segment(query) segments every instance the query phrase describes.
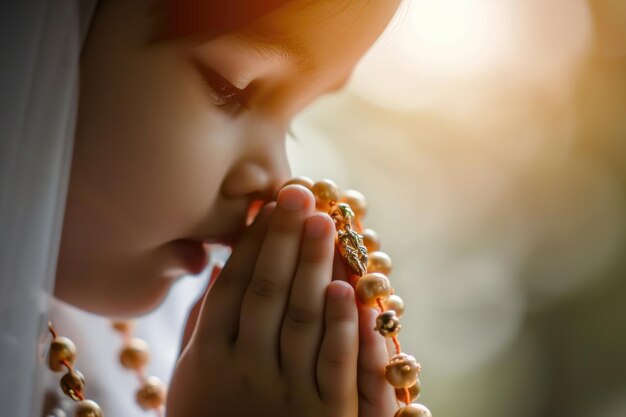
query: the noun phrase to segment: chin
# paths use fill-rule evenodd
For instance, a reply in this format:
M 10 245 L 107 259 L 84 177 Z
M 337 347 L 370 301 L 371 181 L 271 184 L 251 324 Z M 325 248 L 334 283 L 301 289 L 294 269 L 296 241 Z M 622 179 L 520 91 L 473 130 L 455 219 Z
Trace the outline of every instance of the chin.
M 128 318 L 140 316 L 148 313 L 159 307 L 167 295 L 175 280 L 163 278 L 148 280 L 138 280 L 136 276 L 130 276 L 125 279 L 118 275 L 116 280 L 99 281 L 110 284 L 103 286 L 84 286 L 85 281 L 72 280 L 68 277 L 58 276 L 54 291 L 55 297 L 80 309 L 98 315 L 119 318 Z M 69 285 L 66 283 L 74 283 Z

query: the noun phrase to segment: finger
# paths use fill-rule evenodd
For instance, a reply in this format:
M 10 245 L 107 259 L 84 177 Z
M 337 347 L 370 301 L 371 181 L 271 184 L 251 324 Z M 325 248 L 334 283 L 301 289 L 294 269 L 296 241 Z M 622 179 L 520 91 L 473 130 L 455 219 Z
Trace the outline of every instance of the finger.
M 305 222 L 304 231 L 299 262 L 289 297 L 288 305 L 281 330 L 281 366 L 287 379 L 310 389 L 316 387 L 315 370 L 323 329 L 325 294 L 326 288 L 331 281 L 333 264 L 334 244 L 334 223 L 328 215 L 319 213 L 311 216 Z
M 193 305 L 188 314 L 184 328 L 179 356 L 184 351 L 192 336 L 199 318 L 202 305 L 204 304 L 206 297 L 211 286 L 215 281 L 221 271 L 221 268 L 214 266 L 211 272 L 208 284 L 203 292 Z
M 317 376 L 318 388 L 321 399 L 328 404 L 339 406 L 352 400 L 356 393 L 356 372 L 358 349 L 358 318 L 354 292 L 350 285 L 342 281 L 333 281 L 327 286 L 325 314 L 325 333 L 317 363 Z
M 260 212 L 253 223 L 236 246 L 221 272 L 207 294 L 201 310 L 196 331 L 204 338 L 213 342 L 233 343 L 237 335 L 242 301 L 252 275 L 258 254 L 269 225 L 269 220 L 274 209 L 276 203 L 269 203 Z
M 279 359 L 279 334 L 288 296 L 297 265 L 304 220 L 312 211 L 314 206 L 314 198 L 311 192 L 302 186 L 292 185 L 284 188 L 279 192 L 276 209 L 271 217 L 269 228 L 258 257 L 254 272 L 243 301 L 241 312 L 239 334 L 237 340 L 237 349 L 247 360 L 270 367 L 277 367 Z
M 340 280 L 350 282 L 350 272 L 351 272 L 350 268 L 347 264 L 340 252 L 338 248 L 335 248 L 335 253 L 333 265 L 333 280 Z
M 383 415 L 392 415 L 397 406 L 394 388 L 387 382 L 384 372 L 389 356 L 387 344 L 388 339 L 383 337 L 374 330 L 375 322 L 378 312 L 371 308 L 364 306 L 359 306 L 359 343 L 358 366 L 359 410 L 360 417 L 377 417 Z

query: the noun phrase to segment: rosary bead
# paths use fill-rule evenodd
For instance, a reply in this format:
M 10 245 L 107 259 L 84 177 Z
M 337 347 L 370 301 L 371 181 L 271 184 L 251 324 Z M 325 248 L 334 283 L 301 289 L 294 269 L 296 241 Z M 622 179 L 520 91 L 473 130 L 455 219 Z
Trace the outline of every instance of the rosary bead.
M 282 187 L 285 187 L 289 185 L 300 185 L 312 191 L 313 190 L 314 182 L 311 178 L 304 176 L 299 176 L 291 179 L 286 182 L 285 183 Z
M 415 384 L 408 388 L 409 392 L 409 398 L 411 402 L 415 400 L 420 396 L 421 390 L 421 384 L 419 378 L 418 378 Z M 405 397 L 405 389 L 396 388 L 395 390 L 397 401 L 405 402 L 406 398 Z
M 396 314 L 395 310 L 388 310 L 379 314 L 376 320 L 376 326 L 374 330 L 378 331 L 382 336 L 390 338 L 397 335 L 400 331 L 401 327 L 400 321 Z
M 73 364 L 76 358 L 76 347 L 72 341 L 66 337 L 58 336 L 52 340 L 49 352 L 49 361 L 48 365 L 50 369 L 56 372 L 61 371 L 63 367 L 62 361 L 66 360 L 69 364 Z
M 391 285 L 387 277 L 380 273 L 368 273 L 360 278 L 357 282 L 355 287 L 358 298 L 362 304 L 369 306 L 375 306 L 378 298 L 384 301 L 391 293 Z
M 355 214 L 358 218 L 362 218 L 365 216 L 367 209 L 367 201 L 364 195 L 358 191 L 354 190 L 346 190 L 341 197 L 341 201 L 347 204 L 351 207 Z
M 75 410 L 75 417 L 105 417 L 101 409 L 97 403 L 91 400 L 83 400 L 78 402 Z
M 380 250 L 380 240 L 378 234 L 374 230 L 370 229 L 364 229 L 362 233 L 361 233 L 363 241 L 368 253 Z
M 121 333 L 130 333 L 134 330 L 136 323 L 134 320 L 116 320 L 112 322 L 112 327 L 117 331 Z
M 152 376 L 147 378 L 140 389 L 136 392 L 136 399 L 139 405 L 145 410 L 158 408 L 164 404 L 166 396 L 166 386 L 156 377 Z
M 385 308 L 387 310 L 394 310 L 399 318 L 403 315 L 405 308 L 405 304 L 401 297 L 395 294 L 391 294 L 384 302 Z
M 432 417 L 430 410 L 424 406 L 420 404 L 413 403 L 403 407 L 397 411 L 394 417 Z
M 330 210 L 330 203 L 339 201 L 340 195 L 339 187 L 332 181 L 328 179 L 324 179 L 314 183 L 312 190 L 316 198 L 316 205 L 317 209 L 327 212 Z
M 398 353 L 391 357 L 390 362 L 386 365 L 385 374 L 389 383 L 396 388 L 406 388 L 410 387 L 416 383 L 420 372 L 421 368 L 413 356 L 402 353 Z
M 79 401 L 80 397 L 76 393 L 83 393 L 85 386 L 85 378 L 80 372 L 76 370 L 72 370 L 63 376 L 60 382 L 60 386 L 65 394 L 75 401 Z
M 137 338 L 131 338 L 123 348 L 120 353 L 119 359 L 122 365 L 123 366 L 128 369 L 139 369 L 145 366 L 149 360 L 149 349 L 148 345 L 144 340 Z
M 390 257 L 386 253 L 379 251 L 375 251 L 368 254 L 368 264 L 367 266 L 368 272 L 378 272 L 388 276 L 392 270 L 392 262 Z

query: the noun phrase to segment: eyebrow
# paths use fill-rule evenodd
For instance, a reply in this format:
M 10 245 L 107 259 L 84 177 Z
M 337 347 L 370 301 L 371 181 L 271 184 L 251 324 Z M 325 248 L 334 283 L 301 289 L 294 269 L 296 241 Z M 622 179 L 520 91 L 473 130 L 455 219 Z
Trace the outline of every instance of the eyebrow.
M 277 59 L 291 63 L 301 75 L 313 73 L 318 66 L 317 60 L 313 56 L 308 48 L 304 44 L 293 37 L 279 36 L 274 34 L 258 32 L 240 32 L 234 35 L 239 39 L 243 40 L 246 44 L 254 49 L 269 60 L 277 60 Z
M 256 34 L 247 34 L 239 33 L 235 36 L 244 42 L 269 60 L 274 60 L 281 59 L 291 63 L 300 75 L 309 75 L 315 72 L 319 68 L 319 64 L 310 52 L 310 49 L 298 42 L 294 39 L 290 40 L 276 36 L 259 36 Z M 330 86 L 324 91 L 327 93 L 333 93 L 341 90 L 346 87 L 350 79 L 351 73 L 349 73 Z

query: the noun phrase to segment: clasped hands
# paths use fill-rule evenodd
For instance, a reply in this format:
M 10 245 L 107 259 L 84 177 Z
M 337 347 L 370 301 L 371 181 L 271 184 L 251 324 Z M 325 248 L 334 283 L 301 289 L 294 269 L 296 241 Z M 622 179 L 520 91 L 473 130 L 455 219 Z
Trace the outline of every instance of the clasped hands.
M 327 214 L 315 212 L 315 197 L 302 186 L 292 185 L 281 189 L 276 202 L 265 206 L 239 242 L 214 285 L 204 298 L 192 337 L 180 357 L 171 382 L 166 407 L 168 417 L 391 417 L 398 408 L 393 388 L 385 381 L 384 369 L 389 357 L 385 340 L 373 331 L 376 312 L 368 307 L 357 307 L 352 287 L 342 279 L 346 273 L 335 259 L 335 229 L 333 221 Z

